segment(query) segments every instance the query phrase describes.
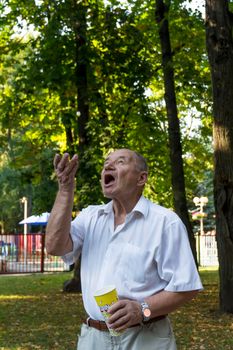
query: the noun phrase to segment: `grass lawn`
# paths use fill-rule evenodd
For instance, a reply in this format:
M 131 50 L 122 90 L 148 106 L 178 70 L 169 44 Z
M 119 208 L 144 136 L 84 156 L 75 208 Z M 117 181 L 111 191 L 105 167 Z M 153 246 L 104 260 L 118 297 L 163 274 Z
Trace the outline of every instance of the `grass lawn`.
M 39 274 L 24 276 L 0 276 L 0 350 L 75 350 L 77 338 L 83 313 L 81 294 L 62 293 L 62 285 L 64 281 L 72 277 L 72 273 L 64 273 L 43 275 Z M 170 315 L 177 340 L 178 350 L 216 350 L 227 350 L 233 349 L 233 315 L 219 314 L 218 309 L 218 272 L 214 270 L 200 270 L 205 289 L 197 298 L 177 311 Z

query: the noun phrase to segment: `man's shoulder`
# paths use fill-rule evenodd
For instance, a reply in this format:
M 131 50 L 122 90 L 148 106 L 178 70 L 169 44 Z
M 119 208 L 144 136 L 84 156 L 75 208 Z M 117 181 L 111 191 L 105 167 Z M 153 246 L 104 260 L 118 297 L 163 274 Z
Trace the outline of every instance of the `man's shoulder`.
M 172 210 L 173 209 L 167 208 L 148 199 L 146 199 L 147 201 L 150 213 L 151 213 L 154 215 L 159 215 L 159 216 L 168 218 L 170 220 L 179 220 L 179 216 Z

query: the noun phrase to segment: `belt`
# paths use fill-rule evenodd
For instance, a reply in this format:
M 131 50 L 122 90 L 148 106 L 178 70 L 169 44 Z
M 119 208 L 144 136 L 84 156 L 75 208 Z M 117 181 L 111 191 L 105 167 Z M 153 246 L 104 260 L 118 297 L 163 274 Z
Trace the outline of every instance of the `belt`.
M 105 322 L 106 321 L 102 321 L 91 319 L 89 316 L 88 318 L 83 320 L 83 323 L 89 326 L 90 327 L 94 328 L 101 331 L 108 331 L 108 328 Z M 145 325 L 148 324 L 154 323 L 165 318 L 166 318 L 167 315 L 162 315 L 160 316 L 159 316 L 152 318 L 148 321 L 141 324 L 140 323 L 130 326 L 130 328 L 133 327 L 139 326 L 145 324 Z

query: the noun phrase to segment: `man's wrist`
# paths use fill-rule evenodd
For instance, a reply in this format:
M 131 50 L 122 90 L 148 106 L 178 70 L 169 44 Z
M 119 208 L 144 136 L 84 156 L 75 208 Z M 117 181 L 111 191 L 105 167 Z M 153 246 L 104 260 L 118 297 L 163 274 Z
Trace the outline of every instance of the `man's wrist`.
M 64 193 L 71 193 L 73 194 L 75 190 L 75 182 L 71 183 L 59 183 L 59 192 Z
M 147 302 L 144 301 L 140 303 L 142 316 L 142 321 L 143 323 L 149 321 L 151 317 L 151 311 L 149 306 Z

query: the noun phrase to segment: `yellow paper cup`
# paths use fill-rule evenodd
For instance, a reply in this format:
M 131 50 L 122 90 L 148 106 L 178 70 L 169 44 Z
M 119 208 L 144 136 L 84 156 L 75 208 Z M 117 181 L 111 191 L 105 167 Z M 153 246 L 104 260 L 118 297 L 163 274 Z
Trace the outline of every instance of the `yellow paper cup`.
M 108 327 L 108 322 L 107 322 L 110 315 L 108 312 L 108 310 L 112 304 L 113 304 L 118 301 L 118 297 L 116 289 L 117 288 L 113 285 L 109 285 L 95 292 L 94 297 L 98 305 Z M 121 334 L 121 333 L 109 328 L 109 331 L 112 336 L 117 336 Z

